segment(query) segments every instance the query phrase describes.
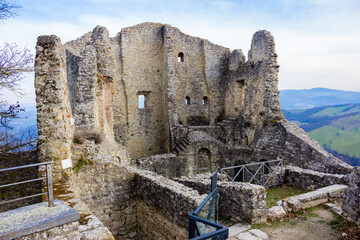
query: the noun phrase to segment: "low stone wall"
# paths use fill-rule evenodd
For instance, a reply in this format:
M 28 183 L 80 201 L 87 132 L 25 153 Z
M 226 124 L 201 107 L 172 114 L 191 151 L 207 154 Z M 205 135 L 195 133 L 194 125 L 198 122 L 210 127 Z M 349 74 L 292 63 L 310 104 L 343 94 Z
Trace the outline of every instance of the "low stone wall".
M 286 198 L 277 202 L 277 205 L 282 207 L 286 212 L 295 212 L 301 209 L 305 209 L 311 207 L 330 201 L 330 200 L 342 198 L 345 196 L 345 192 L 348 187 L 347 185 L 342 185 L 336 184 L 327 187 L 321 188 L 317 190 L 310 192 Z
M 314 190 L 320 188 L 328 186 L 335 184 L 346 184 L 346 180 L 345 175 L 339 174 L 332 174 L 314 171 L 315 170 L 305 169 L 293 166 L 287 166 L 285 172 L 284 182 L 288 185 L 306 189 Z
M 354 171 L 353 173 L 348 175 L 347 177 L 347 181 L 350 187 L 346 190 L 344 200 L 342 204 L 343 215 L 349 220 L 355 222 L 359 225 L 360 225 L 360 202 L 359 198 L 360 194 L 360 167 L 354 167 Z
M 137 169 L 132 167 L 127 167 L 128 170 L 136 174 L 134 181 L 135 186 L 134 191 L 136 191 L 138 201 L 142 202 L 148 206 L 153 210 L 156 210 L 157 215 L 161 215 L 167 221 L 169 221 L 178 226 L 186 229 L 188 224 L 188 214 L 196 209 L 206 197 L 206 195 L 199 195 L 199 192 L 184 185 L 149 171 Z M 139 221 L 138 222 L 142 229 L 147 229 L 143 226 L 147 222 L 141 222 L 140 219 L 146 219 L 146 217 L 140 217 L 138 212 Z M 165 230 L 160 224 L 158 229 L 154 229 L 154 232 L 161 232 Z M 156 228 L 158 226 L 152 226 Z M 169 233 L 173 234 L 172 231 Z
M 147 205 L 144 201 L 138 200 L 137 203 L 137 219 L 139 223 L 138 239 L 170 239 L 185 240 L 188 236 L 188 232 L 187 228 L 179 226 L 178 224 L 173 223 L 173 221 L 159 211 L 156 207 Z
M 219 197 L 219 217 L 222 218 L 230 217 L 238 221 L 245 221 L 254 224 L 265 222 L 267 209 L 265 200 L 266 198 L 266 191 L 264 187 L 257 185 L 247 183 L 235 182 L 237 183 L 227 182 L 218 182 Z M 196 178 L 183 178 L 175 180 L 197 190 L 201 193 L 210 193 L 210 179 Z
M 135 165 L 140 168 L 146 170 L 152 171 L 158 174 L 168 177 L 168 178 L 179 177 L 183 175 L 185 171 L 186 166 L 185 161 L 182 161 L 181 157 L 175 155 L 177 154 L 169 153 L 167 154 L 162 154 L 154 155 L 147 157 L 135 159 L 131 160 L 133 165 Z

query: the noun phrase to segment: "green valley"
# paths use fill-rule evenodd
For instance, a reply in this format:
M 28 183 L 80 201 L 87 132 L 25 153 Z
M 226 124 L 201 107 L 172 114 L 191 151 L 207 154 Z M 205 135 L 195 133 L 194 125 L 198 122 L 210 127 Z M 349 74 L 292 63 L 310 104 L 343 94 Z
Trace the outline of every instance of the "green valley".
M 285 109 L 283 112 L 286 118 L 305 130 L 308 134 L 327 150 L 343 160 L 353 165 L 360 165 L 360 104 L 344 104 L 342 105 L 318 107 L 309 109 Z

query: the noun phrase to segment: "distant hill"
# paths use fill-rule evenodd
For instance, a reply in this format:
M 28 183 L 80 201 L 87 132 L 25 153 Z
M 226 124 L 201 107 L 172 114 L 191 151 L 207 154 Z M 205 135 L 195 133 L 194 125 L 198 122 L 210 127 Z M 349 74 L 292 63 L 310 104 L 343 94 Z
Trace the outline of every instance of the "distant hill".
M 13 137 L 13 139 L 17 139 L 17 141 L 29 142 L 31 140 L 37 139 L 38 137 L 37 119 L 36 112 L 36 104 L 20 104 L 20 108 L 25 109 L 25 111 L 21 111 L 17 114 L 16 118 L 11 118 L 9 125 L 12 129 L 6 129 L 7 133 Z M 31 150 L 36 146 L 36 142 L 35 144 L 23 146 L 20 150 L 24 151 Z M 4 127 L 0 127 L 0 131 L 5 131 Z
M 323 88 L 312 88 L 314 89 L 294 90 L 280 90 L 280 104 L 283 109 L 303 109 L 333 105 L 348 104 L 360 103 L 360 92 L 357 92 L 338 90 Z
M 352 165 L 360 166 L 360 104 L 344 104 L 340 105 L 319 107 L 308 109 L 283 109 L 284 116 L 289 120 L 293 122 L 303 129 L 322 146 L 330 152 L 344 161 Z

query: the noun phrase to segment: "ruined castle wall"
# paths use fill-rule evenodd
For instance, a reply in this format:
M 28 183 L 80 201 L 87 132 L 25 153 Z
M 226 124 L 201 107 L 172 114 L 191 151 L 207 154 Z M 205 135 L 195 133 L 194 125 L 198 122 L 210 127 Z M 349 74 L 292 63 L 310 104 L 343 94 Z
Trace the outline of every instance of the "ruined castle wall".
M 127 145 L 130 154 L 134 158 L 166 152 L 167 147 L 166 134 L 164 127 L 167 119 L 164 119 L 165 103 L 165 98 L 164 94 L 165 82 L 164 76 L 165 70 L 163 56 L 164 58 L 162 24 L 141 24 L 131 27 L 122 29 L 121 36 L 121 48 L 122 78 L 126 84 L 127 92 L 129 128 L 130 134 Z M 138 104 L 140 95 L 145 96 L 145 105 L 142 110 Z
M 59 38 L 53 34 L 49 36 L 39 36 L 37 40 L 35 64 L 35 82 L 37 109 L 38 133 L 38 156 L 40 162 L 53 161 L 53 168 L 52 172 L 54 184 L 54 191 L 56 192 L 70 185 L 69 177 L 72 173 L 67 170 L 62 170 L 61 161 L 65 159 L 71 158 L 71 145 L 73 130 L 73 121 L 69 98 L 69 92 L 67 82 L 66 59 L 65 50 Z
M 228 81 L 225 87 L 225 118 L 232 118 L 236 117 L 240 115 L 241 111 L 244 107 L 245 89 L 245 57 L 243 53 L 240 49 L 232 51 L 229 58 L 229 68 Z
M 72 112 L 76 111 L 75 110 L 76 104 L 76 90 L 77 82 L 79 75 L 80 49 L 88 43 L 90 43 L 91 39 L 92 32 L 90 32 L 75 40 L 68 42 L 64 44 L 66 55 L 66 59 L 67 79 L 69 92 L 69 96 L 71 105 Z
M 275 51 L 275 44 L 273 36 L 266 30 L 256 32 L 253 36 L 245 71 L 245 84 L 244 113 L 245 121 L 242 127 L 247 129 L 246 137 L 247 139 L 247 144 L 250 144 L 253 140 L 256 129 L 260 129 L 267 123 L 275 119 L 281 119 L 283 116 L 280 109 L 278 85 L 278 72 L 277 55 Z
M 224 118 L 225 112 L 225 93 L 225 87 L 227 83 L 228 79 L 226 75 L 229 65 L 229 57 L 230 51 L 229 49 L 212 43 L 207 40 L 203 40 L 203 44 L 205 63 L 205 74 L 207 87 L 209 92 L 209 96 L 205 96 L 208 98 L 203 106 L 207 107 L 209 112 L 210 122 L 211 125 L 215 125 L 215 123 L 220 121 Z
M 188 118 L 197 117 L 209 118 L 208 108 L 202 105 L 202 97 L 209 95 L 204 70 L 204 64 L 205 66 L 204 58 L 203 43 L 202 39 L 186 35 L 176 28 L 171 27 L 167 31 L 168 36 L 172 39 L 172 51 L 175 69 L 175 86 L 178 117 L 179 123 L 187 124 Z M 186 97 L 188 97 L 188 104 L 186 104 Z M 182 52 L 183 56 L 178 57 Z
M 221 98 L 221 91 L 220 84 L 226 64 L 227 55 L 229 50 L 199 38 L 186 35 L 176 28 L 167 26 L 165 35 L 171 39 L 171 49 L 173 56 L 175 76 L 174 84 L 175 84 L 177 115 L 180 124 L 197 125 L 205 125 L 214 124 L 214 120 L 218 117 L 223 109 L 223 104 Z
M 114 137 L 116 141 L 120 144 L 126 146 L 127 144 L 129 134 L 130 136 L 129 129 L 129 125 L 128 102 L 128 91 L 126 87 L 126 83 L 122 77 L 122 72 L 121 49 L 121 33 L 118 33 L 116 37 L 111 38 L 111 44 L 116 56 L 114 60 L 116 68 L 115 67 L 114 90 L 115 92 L 113 96 L 113 104 L 112 108 L 113 112 L 113 125 Z
M 171 153 L 166 154 L 160 154 L 136 159 L 132 159 L 132 164 L 142 169 L 151 171 L 164 176 L 170 179 L 174 177 L 180 177 L 184 175 L 188 167 L 185 160 L 180 156 L 175 155 L 177 154 Z
M 136 196 L 133 184 L 134 174 L 130 172 L 116 161 L 99 146 L 88 142 L 82 146 L 73 147 L 74 152 L 79 153 L 74 157 L 75 169 L 73 180 L 75 188 L 80 195 L 80 199 L 84 202 L 100 221 L 109 229 L 116 239 L 136 239 L 138 225 L 136 217 Z M 82 157 L 82 163 L 76 160 L 78 157 Z M 97 159 L 91 156 L 98 155 Z

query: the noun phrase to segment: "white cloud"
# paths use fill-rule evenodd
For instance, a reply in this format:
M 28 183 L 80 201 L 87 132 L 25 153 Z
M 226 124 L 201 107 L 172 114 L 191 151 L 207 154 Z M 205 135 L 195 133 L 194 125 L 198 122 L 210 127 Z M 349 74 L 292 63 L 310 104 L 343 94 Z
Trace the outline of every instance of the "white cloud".
M 284 0 L 273 1 L 258 5 L 254 5 L 254 1 L 217 0 L 213 1 L 192 1 L 188 0 L 170 1 L 165 4 L 159 0 L 154 1 L 146 0 L 119 1 L 111 0 L 85 0 L 68 7 L 73 15 L 72 20 L 65 17 L 63 21 L 59 12 L 53 12 L 55 7 L 38 10 L 45 12 L 47 17 L 53 15 L 58 20 L 48 19 L 37 19 L 34 12 L 34 19 L 15 18 L 0 25 L 0 36 L 0 41 L 16 42 L 20 47 L 26 45 L 34 51 L 37 36 L 45 34 L 56 34 L 61 38 L 63 43 L 78 37 L 93 29 L 97 25 L 102 25 L 108 28 L 111 36 L 115 36 L 122 28 L 130 26 L 146 21 L 166 23 L 177 27 L 185 33 L 207 39 L 212 42 L 233 49 L 241 48 L 246 56 L 250 47 L 252 35 L 258 30 L 267 29 L 274 35 L 280 64 L 279 89 L 300 88 L 323 87 L 360 91 L 360 70 L 359 66 L 360 52 L 360 32 L 356 30 L 360 23 L 360 2 L 356 0 L 335 1 L 325 0 L 304 1 Z M 28 77 L 24 84 L 30 100 L 34 99 L 33 78 Z M 92 12 L 83 10 L 80 6 L 84 6 L 84 1 L 89 8 L 93 8 Z M 62 6 L 61 15 L 66 11 L 66 6 Z M 52 6 L 50 0 L 46 6 Z M 52 4 L 60 4 L 58 1 Z

